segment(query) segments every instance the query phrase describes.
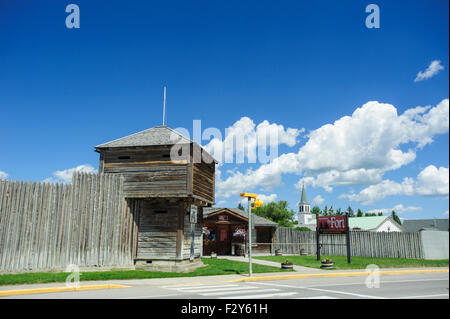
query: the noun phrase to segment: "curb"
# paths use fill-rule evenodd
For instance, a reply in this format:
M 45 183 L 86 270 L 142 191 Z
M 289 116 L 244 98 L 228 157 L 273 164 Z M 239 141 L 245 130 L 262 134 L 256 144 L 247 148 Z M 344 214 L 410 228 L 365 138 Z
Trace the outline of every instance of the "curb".
M 367 276 L 373 273 L 369 272 L 363 271 L 365 272 L 353 272 L 331 273 L 325 274 L 321 273 L 311 274 L 282 275 L 270 276 L 265 276 L 253 277 L 241 278 L 228 281 L 229 282 L 239 282 L 254 281 L 275 280 L 288 279 L 311 278 L 338 277 L 346 277 Z M 379 272 L 380 275 L 387 275 L 410 274 L 435 273 L 448 273 L 450 269 L 426 269 L 422 270 L 418 270 L 380 271 Z
M 94 290 L 108 289 L 121 288 L 127 288 L 131 286 L 129 286 L 114 284 L 105 284 L 101 285 L 89 285 L 77 287 L 54 287 L 42 288 L 24 289 L 12 290 L 0 291 L 0 297 L 4 296 L 19 295 L 30 294 L 47 293 L 60 292 L 71 291 Z

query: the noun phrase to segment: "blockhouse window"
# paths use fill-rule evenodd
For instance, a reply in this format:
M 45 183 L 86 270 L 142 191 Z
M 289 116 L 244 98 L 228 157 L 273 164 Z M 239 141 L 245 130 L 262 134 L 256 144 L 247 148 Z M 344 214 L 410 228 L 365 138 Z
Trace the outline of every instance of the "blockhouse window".
M 154 210 L 154 213 L 157 214 L 166 214 L 167 212 L 167 210 Z
M 130 159 L 130 156 L 119 156 L 118 159 Z

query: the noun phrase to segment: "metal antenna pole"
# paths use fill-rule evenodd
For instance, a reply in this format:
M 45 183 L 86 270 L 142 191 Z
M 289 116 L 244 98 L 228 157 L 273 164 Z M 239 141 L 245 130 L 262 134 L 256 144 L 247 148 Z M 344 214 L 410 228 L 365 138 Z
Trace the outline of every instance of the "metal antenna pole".
M 163 124 L 161 125 L 165 126 L 165 114 L 166 98 L 166 86 L 164 86 L 164 95 L 163 110 Z

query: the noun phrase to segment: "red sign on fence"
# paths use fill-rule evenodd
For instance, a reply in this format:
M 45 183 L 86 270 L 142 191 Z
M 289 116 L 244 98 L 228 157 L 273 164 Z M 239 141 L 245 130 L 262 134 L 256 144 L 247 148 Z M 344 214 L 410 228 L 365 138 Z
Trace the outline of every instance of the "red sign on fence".
M 337 215 L 339 216 L 318 216 L 317 219 L 317 227 L 319 231 L 319 232 L 323 233 L 327 232 L 334 233 L 345 233 L 347 230 L 346 216 L 341 216 Z

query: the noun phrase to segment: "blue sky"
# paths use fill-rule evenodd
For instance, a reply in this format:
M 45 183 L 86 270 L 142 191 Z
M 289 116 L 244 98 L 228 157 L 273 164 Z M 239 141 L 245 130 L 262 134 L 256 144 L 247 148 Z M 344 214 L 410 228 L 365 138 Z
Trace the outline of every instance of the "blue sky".
M 0 146 L 0 177 L 16 180 L 63 180 L 69 170 L 83 165 L 98 166 L 98 154 L 93 151 L 93 146 L 161 124 L 162 110 L 162 86 L 167 85 L 167 123 L 171 128 L 183 127 L 192 132 L 192 120 L 202 120 L 202 128 L 215 127 L 225 133 L 225 128 L 247 123 L 257 126 L 264 122 L 298 130 L 294 145 L 279 144 L 278 155 L 293 158 L 281 169 L 266 167 L 260 185 L 253 174 L 262 172 L 261 164 L 225 164 L 220 166 L 216 202 L 223 206 L 235 206 L 239 200 L 239 190 L 256 192 L 277 200 L 288 200 L 294 210 L 300 196 L 299 185 L 306 181 L 308 200 L 337 208 L 358 207 L 365 211 L 398 208 L 402 218 L 448 218 L 448 174 L 449 158 L 448 109 L 449 30 L 448 1 L 274 1 L 77 1 L 71 2 L 51 1 L 40 2 L 0 0 Z M 65 7 L 72 2 L 80 8 L 80 29 L 67 29 Z M 380 28 L 367 29 L 365 7 L 372 2 L 380 7 Z M 424 80 L 415 82 L 417 74 L 426 70 L 433 61 L 439 61 L 440 69 Z M 400 115 L 415 109 L 417 116 L 406 119 Z M 312 144 L 321 147 L 322 156 L 312 152 Z M 342 148 L 339 137 L 333 142 L 336 132 L 344 132 Z M 390 117 L 382 128 L 373 124 L 386 118 Z M 364 117 L 352 116 L 359 107 Z M 351 121 L 334 123 L 347 115 Z M 417 106 L 431 106 L 419 112 Z M 320 129 L 331 124 L 331 131 Z M 382 152 L 396 150 L 387 156 Z M 325 185 L 320 178 L 329 178 Z

